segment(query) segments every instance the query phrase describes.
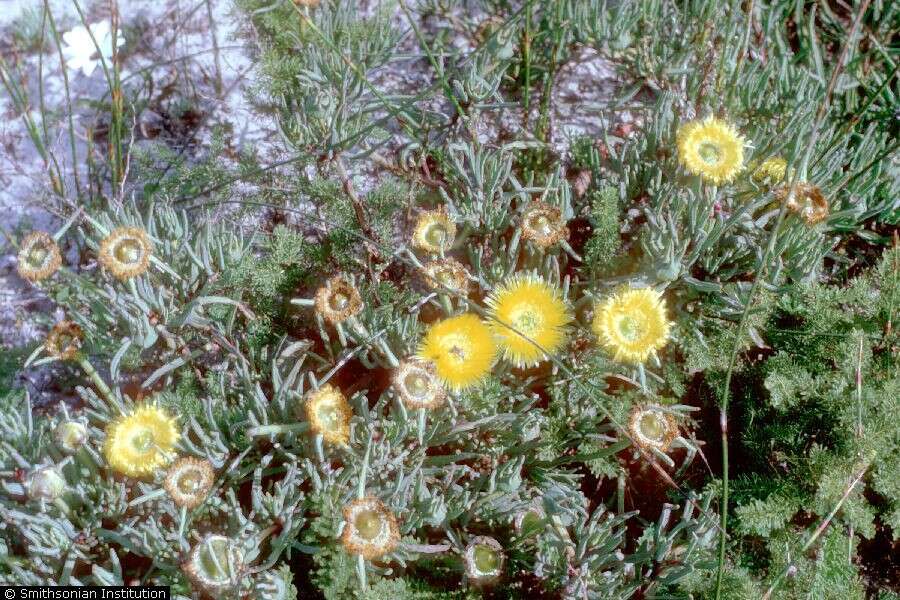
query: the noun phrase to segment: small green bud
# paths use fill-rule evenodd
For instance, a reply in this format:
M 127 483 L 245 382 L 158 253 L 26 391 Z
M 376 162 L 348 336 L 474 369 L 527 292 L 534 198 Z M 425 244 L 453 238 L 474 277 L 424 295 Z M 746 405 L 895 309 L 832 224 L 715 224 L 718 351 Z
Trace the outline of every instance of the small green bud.
M 62 421 L 56 428 L 54 432 L 54 437 L 57 445 L 65 454 L 75 454 L 84 444 L 88 438 L 88 434 L 86 426 L 82 423 L 77 421 Z
M 34 500 L 40 500 L 53 501 L 59 499 L 65 492 L 67 487 L 67 483 L 55 466 L 46 466 L 37 469 L 31 473 L 26 486 L 28 497 Z

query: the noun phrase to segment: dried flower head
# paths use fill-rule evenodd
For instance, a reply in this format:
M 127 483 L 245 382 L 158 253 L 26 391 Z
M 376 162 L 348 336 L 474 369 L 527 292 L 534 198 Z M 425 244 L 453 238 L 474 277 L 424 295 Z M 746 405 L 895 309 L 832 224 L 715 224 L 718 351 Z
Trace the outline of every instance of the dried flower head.
M 665 452 L 678 434 L 678 426 L 673 416 L 656 406 L 642 407 L 637 407 L 632 410 L 629 421 L 629 431 L 635 443 L 644 449 L 655 448 Z
M 183 564 L 183 569 L 193 584 L 201 590 L 214 597 L 219 597 L 228 591 L 237 588 L 245 571 L 244 554 L 241 548 L 229 538 L 221 535 L 208 535 L 192 549 L 187 563 Z
M 445 207 L 420 213 L 417 219 L 412 239 L 413 246 L 422 250 L 435 254 L 447 251 L 452 247 L 456 234 L 456 225 L 451 219 Z
M 164 488 L 177 506 L 193 509 L 201 504 L 205 500 L 214 481 L 215 475 L 212 464 L 208 460 L 191 457 L 183 457 L 176 460 L 168 469 L 164 483 Z
M 325 321 L 331 324 L 340 323 L 362 311 L 363 305 L 360 293 L 354 285 L 342 275 L 338 275 L 329 279 L 322 287 L 317 290 L 315 297 L 315 310 Z
M 130 477 L 138 477 L 151 474 L 158 468 L 169 463 L 173 455 L 174 448 L 180 437 L 176 420 L 160 407 L 153 405 L 144 405 L 127 414 L 116 419 L 107 427 L 104 451 L 105 457 L 111 468 Z
M 315 8 L 319 6 L 321 0 L 293 0 L 293 3 L 298 6 L 306 7 L 311 8 Z
M 362 556 L 368 560 L 376 559 L 392 552 L 396 547 L 399 541 L 399 528 L 396 518 L 392 512 L 386 508 L 382 502 L 372 497 L 366 497 L 361 499 L 353 500 L 343 508 L 344 525 L 341 542 L 348 553 Z
M 510 278 L 490 294 L 486 300 L 492 319 L 489 323 L 507 360 L 519 367 L 535 366 L 547 358 L 547 353 L 552 354 L 558 351 L 566 342 L 566 327 L 572 320 L 572 314 L 560 291 L 537 276 L 525 274 L 517 274 Z
M 76 357 L 81 347 L 83 339 L 82 329 L 78 325 L 71 321 L 66 320 L 56 324 L 49 333 L 44 343 L 44 349 L 51 356 L 60 360 L 71 360 Z
M 556 207 L 543 202 L 532 202 L 523 215 L 520 226 L 523 238 L 531 241 L 543 248 L 547 248 L 569 238 L 569 231 L 563 218 L 560 209 Z
M 67 488 L 67 484 L 63 476 L 55 466 L 44 466 L 36 469 L 30 474 L 26 484 L 26 491 L 29 498 L 35 500 L 53 501 L 61 497 L 65 492 Z
M 604 302 L 596 307 L 592 328 L 602 342 L 614 355 L 615 360 L 632 363 L 641 363 L 665 345 L 668 339 L 670 323 L 667 319 L 665 305 L 659 292 L 648 288 L 632 288 L 623 290 L 611 296 Z
M 680 161 L 689 172 L 695 175 L 699 175 L 706 181 L 717 185 L 730 182 L 742 170 L 744 158 L 743 151 L 745 141 L 731 124 L 714 117 L 709 117 L 703 120 L 692 121 L 682 126 L 677 133 L 677 143 Z
M 502 575 L 505 562 L 505 555 L 501 545 L 493 538 L 485 536 L 478 536 L 471 539 L 465 550 L 464 557 L 466 574 L 471 582 L 478 586 L 488 585 L 497 581 Z
M 349 426 L 352 415 L 352 409 L 344 396 L 339 389 L 329 384 L 325 384 L 317 390 L 312 390 L 307 393 L 304 404 L 306 417 L 312 431 L 316 434 L 322 435 L 325 441 L 335 444 L 346 444 L 349 439 Z
M 395 371 L 393 377 L 393 384 L 405 406 L 414 409 L 424 408 L 433 409 L 443 404 L 446 398 L 446 393 L 438 380 L 435 364 L 415 357 L 403 361 Z
M 440 321 L 431 325 L 418 351 L 418 356 L 424 360 L 433 362 L 438 376 L 445 385 L 458 391 L 479 384 L 490 371 L 496 359 L 497 349 L 491 330 L 476 314 L 467 313 Z
M 447 258 L 428 262 L 424 266 L 424 276 L 426 284 L 430 287 L 436 290 L 448 290 L 455 293 L 466 295 L 469 290 L 469 273 L 462 264 L 451 258 Z
M 828 202 L 818 187 L 807 183 L 799 183 L 793 188 L 793 192 L 789 194 L 786 185 L 775 194 L 781 202 L 787 197 L 787 209 L 797 214 L 810 224 L 816 224 L 827 218 L 829 214 L 829 206 Z
M 31 232 L 22 240 L 17 257 L 17 272 L 23 278 L 33 282 L 41 281 L 51 276 L 60 267 L 62 259 L 59 248 L 51 236 L 44 232 Z
M 762 162 L 753 172 L 752 176 L 754 180 L 772 183 L 777 183 L 783 180 L 785 176 L 787 168 L 787 162 L 782 157 L 770 157 Z
M 66 420 L 58 424 L 54 431 L 54 438 L 57 445 L 65 454 L 75 454 L 84 444 L 88 438 L 88 432 L 85 424 L 79 421 Z
M 121 280 L 126 280 L 143 274 L 148 268 L 152 251 L 152 245 L 146 232 L 142 229 L 135 227 L 120 227 L 113 230 L 101 243 L 99 253 L 100 263 L 117 278 Z

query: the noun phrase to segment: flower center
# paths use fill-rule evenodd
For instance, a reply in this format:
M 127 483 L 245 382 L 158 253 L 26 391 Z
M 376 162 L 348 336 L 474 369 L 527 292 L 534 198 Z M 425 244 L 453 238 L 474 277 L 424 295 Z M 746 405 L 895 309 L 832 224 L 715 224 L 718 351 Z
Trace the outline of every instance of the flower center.
M 716 145 L 709 142 L 705 142 L 700 145 L 698 152 L 702 160 L 709 165 L 716 165 L 721 159 L 722 154 L 720 148 Z
M 531 307 L 527 307 L 516 311 L 512 316 L 511 323 L 517 332 L 528 336 L 532 336 L 538 332 L 542 321 L 540 314 Z
M 342 291 L 338 291 L 331 294 L 328 301 L 329 306 L 332 310 L 339 311 L 345 310 L 350 305 L 350 298 L 348 294 Z
M 413 397 L 420 398 L 427 396 L 430 389 L 430 381 L 426 376 L 419 372 L 414 372 L 407 375 L 404 380 L 404 385 L 408 393 Z
M 432 223 L 427 229 L 424 236 L 428 243 L 436 247 L 443 247 L 447 244 L 449 237 L 449 232 L 444 224 L 440 223 Z
M 492 548 L 486 545 L 478 545 L 474 548 L 473 557 L 474 564 L 476 568 L 480 573 L 489 574 L 496 572 L 499 567 L 500 559 L 496 551 Z
M 325 430 L 333 430 L 337 429 L 340 423 L 340 419 L 341 415 L 338 407 L 331 403 L 322 405 L 318 408 L 317 413 L 319 419 Z
M 180 492 L 187 495 L 193 495 L 202 489 L 202 477 L 200 473 L 193 469 L 184 473 L 179 477 L 176 485 Z
M 26 256 L 26 260 L 31 268 L 37 269 L 42 267 L 44 265 L 49 253 L 46 248 L 38 246 L 40 247 L 35 247 L 29 250 Z
M 229 542 L 225 539 L 215 538 L 206 543 L 204 549 L 200 554 L 199 561 L 202 567 L 204 574 L 214 581 L 228 581 L 231 576 L 232 568 L 231 559 L 233 558 Z
M 550 236 L 553 232 L 553 224 L 546 214 L 539 213 L 529 217 L 528 222 L 529 228 L 542 236 Z
M 619 322 L 618 329 L 621 336 L 628 342 L 634 342 L 641 338 L 643 329 L 642 325 L 638 320 L 631 316 L 623 316 Z
M 117 244 L 114 250 L 114 254 L 117 260 L 120 262 L 128 264 L 132 264 L 140 262 L 143 249 L 141 245 L 138 241 L 131 239 L 124 239 Z
M 639 424 L 640 432 L 648 439 L 659 442 L 664 439 L 666 432 L 666 425 L 663 419 L 659 415 L 649 412 L 641 416 Z
M 148 453 L 154 447 L 154 440 L 152 432 L 148 429 L 144 429 L 132 436 L 132 445 L 135 451 L 141 454 Z
M 356 517 L 354 521 L 354 525 L 360 537 L 370 542 L 376 540 L 383 528 L 383 523 L 382 516 L 376 511 L 366 510 L 360 512 Z

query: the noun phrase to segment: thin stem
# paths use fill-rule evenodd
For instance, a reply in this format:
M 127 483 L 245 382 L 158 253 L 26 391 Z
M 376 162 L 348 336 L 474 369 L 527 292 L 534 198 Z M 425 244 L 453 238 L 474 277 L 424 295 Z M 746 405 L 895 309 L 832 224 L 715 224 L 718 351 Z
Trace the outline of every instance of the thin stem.
M 764 278 L 770 257 L 773 253 L 781 226 L 787 211 L 787 205 L 792 196 L 792 192 L 787 194 L 781 203 L 776 220 L 756 269 L 757 274 L 749 293 L 737 327 L 736 337 L 730 354 L 725 380 L 721 390 L 720 424 L 722 451 L 722 489 L 720 509 L 720 519 L 717 572 L 716 577 L 716 600 L 721 600 L 724 579 L 728 518 L 729 484 L 728 415 L 731 382 L 742 337 L 756 294 Z M 820 133 L 821 127 L 830 105 L 830 100 L 850 47 L 856 36 L 863 16 L 867 9 L 870 0 L 862 0 L 849 35 L 845 43 L 814 121 L 810 137 L 800 168 L 793 173 L 788 190 L 793 190 L 801 177 L 805 178 L 810 160 Z

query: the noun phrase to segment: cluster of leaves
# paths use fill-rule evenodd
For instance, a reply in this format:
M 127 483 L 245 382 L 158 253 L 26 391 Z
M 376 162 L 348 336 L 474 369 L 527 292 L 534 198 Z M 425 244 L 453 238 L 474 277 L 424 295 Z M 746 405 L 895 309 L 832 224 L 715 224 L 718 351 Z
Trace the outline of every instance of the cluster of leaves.
M 12 583 L 165 584 L 181 598 L 206 595 L 287 598 L 317 593 L 327 598 L 455 599 L 487 593 L 504 598 L 758 597 L 768 586 L 797 598 L 859 597 L 888 583 L 862 580 L 859 559 L 847 561 L 862 544 L 900 532 L 900 431 L 893 416 L 900 393 L 895 326 L 900 255 L 884 232 L 900 215 L 888 71 L 895 60 L 882 48 L 898 9 L 879 2 L 864 17 L 865 48 L 844 37 L 822 46 L 852 16 L 803 10 L 802 3 L 749 3 L 752 14 L 715 1 L 620 3 L 580 0 L 523 3 L 428 1 L 361 15 L 352 1 L 309 2 L 237 0 L 259 54 L 253 101 L 278 126 L 287 159 L 266 167 L 249 154 L 235 168 L 210 156 L 190 164 L 167 148 L 141 146 L 129 181 L 114 161 L 97 160 L 96 181 L 59 231 L 79 258 L 41 286 L 86 335 L 79 359 L 59 368 L 77 380 L 77 399 L 65 410 L 36 414 L 25 391 L 0 387 L 0 581 Z M 439 318 L 475 308 L 513 273 L 528 270 L 564 291 L 577 317 L 567 346 L 536 368 L 498 365 L 479 387 L 451 393 L 447 404 L 433 411 L 407 409 L 389 382 L 398 360 L 415 354 L 425 329 Z M 205 458 L 216 469 L 216 482 L 200 506 L 184 511 L 164 492 L 162 472 L 140 479 L 117 474 L 102 455 L 109 424 L 148 400 L 179 417 L 181 454 Z M 599 109 L 606 116 L 627 108 L 634 118 L 633 130 L 572 140 L 566 155 L 556 155 L 552 140 L 554 82 L 581 48 L 590 48 L 619 69 L 623 92 Z M 674 331 L 658 359 L 636 367 L 616 362 L 589 331 L 595 303 L 625 283 L 662 289 Z M 715 187 L 684 171 L 676 147 L 676 131 L 707 113 L 728 118 L 745 138 L 746 168 L 732 181 Z M 450 253 L 471 271 L 470 296 L 426 290 L 410 239 L 416 213 L 442 205 L 462 232 Z M 345 505 L 363 494 L 379 498 L 400 521 L 400 544 L 376 561 L 354 557 L 340 543 Z M 93 262 L 104 234 L 117 226 L 140 227 L 152 237 L 154 262 L 146 273 L 123 283 Z M 206 534 L 224 535 L 241 549 L 240 582 L 213 592 L 191 582 L 183 565 Z M 342 389 L 353 411 L 347 445 L 333 447 L 307 428 L 303 397 L 326 381 Z M 351 277 L 364 302 L 355 327 L 335 327 L 314 316 L 308 301 L 336 271 Z M 631 409 L 653 403 L 679 418 L 679 448 L 655 455 L 636 445 L 626 426 Z M 571 229 L 567 244 L 544 249 L 520 238 L 522 217 L 534 199 L 558 208 Z M 480 535 L 497 539 L 505 556 L 503 576 L 487 591 L 464 568 L 466 546 Z M 818 187 L 829 201 L 829 217 L 815 226 L 786 211 L 780 187 L 800 181 Z M 728 381 L 731 462 L 740 471 L 728 506 L 722 506 L 717 409 Z M 67 483 L 59 503 L 28 494 L 31 475 L 50 465 Z M 88 439 L 67 457 L 53 433 L 68 419 L 82 419 Z M 777 155 L 786 161 L 785 182 L 765 182 L 753 177 L 755 165 Z M 399 64 L 429 75 L 405 88 Z M 245 227 L 261 210 L 274 228 Z M 25 368 L 50 362 L 37 348 Z M 727 538 L 728 561 L 716 555 L 718 538 Z M 511 130 L 496 125 L 496 114 L 510 115 Z M 724 531 L 720 511 L 738 518 Z

